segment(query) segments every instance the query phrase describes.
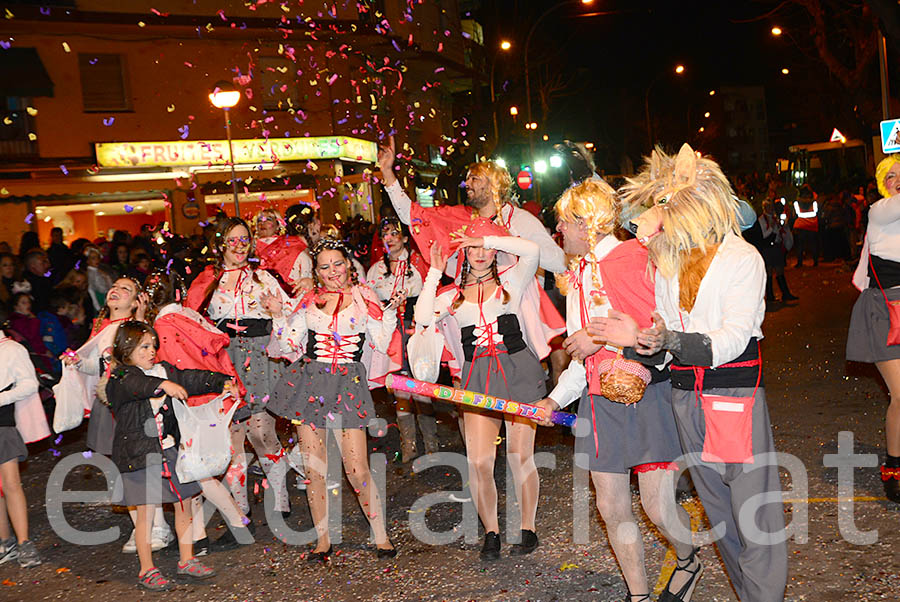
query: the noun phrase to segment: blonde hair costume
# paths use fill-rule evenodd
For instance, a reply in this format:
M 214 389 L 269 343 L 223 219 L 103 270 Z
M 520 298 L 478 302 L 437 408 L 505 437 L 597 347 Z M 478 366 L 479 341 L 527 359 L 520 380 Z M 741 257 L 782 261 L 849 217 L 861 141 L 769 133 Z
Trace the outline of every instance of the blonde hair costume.
M 500 166 L 494 161 L 488 160 L 470 164 L 468 168 L 469 174 L 478 177 L 485 176 L 491 184 L 493 201 L 498 215 L 499 215 L 502 207 L 505 203 L 510 201 L 512 185 L 512 179 L 507 169 Z
M 626 185 L 619 191 L 623 204 L 629 211 L 638 212 L 642 208 L 649 208 L 634 222 L 658 220 L 660 228 L 658 233 L 652 234 L 646 243 L 651 259 L 665 278 L 680 276 L 683 263 L 695 250 L 702 255 L 711 247 L 718 245 L 729 231 L 739 235 L 738 206 L 732 187 L 716 162 L 708 158 L 698 156 L 688 144 L 683 144 L 677 156 L 667 155 L 659 146 L 654 150 L 644 166 L 635 177 L 627 179 Z
M 877 187 L 880 194 L 885 198 L 892 196 L 883 183 L 888 172 L 895 164 L 900 163 L 900 155 L 892 154 L 887 156 L 882 160 L 878 164 L 875 171 Z
M 587 257 L 591 257 L 597 242 L 598 235 L 611 235 L 615 230 L 619 215 L 619 209 L 615 190 L 606 182 L 599 178 L 591 178 L 569 188 L 561 195 L 555 205 L 555 210 L 559 220 L 572 223 L 582 219 L 585 224 L 588 234 L 589 249 Z M 569 282 L 566 274 L 559 274 L 556 279 L 558 288 L 563 295 L 568 294 Z M 599 272 L 594 266 L 592 261 L 592 277 L 596 288 L 600 290 Z M 574 271 L 581 258 L 575 256 L 570 263 L 569 269 Z

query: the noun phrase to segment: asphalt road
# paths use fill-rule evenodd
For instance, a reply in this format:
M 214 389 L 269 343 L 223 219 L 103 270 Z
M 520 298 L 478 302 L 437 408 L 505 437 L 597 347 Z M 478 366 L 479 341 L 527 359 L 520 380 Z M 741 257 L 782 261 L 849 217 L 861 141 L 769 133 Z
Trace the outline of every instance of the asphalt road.
M 163 600 L 484 600 L 625 600 L 624 585 L 586 485 L 572 485 L 571 436 L 560 429 L 541 429 L 537 447 L 552 468 L 542 468 L 538 531 L 542 545 L 528 557 L 509 557 L 506 544 L 500 561 L 484 566 L 478 559 L 481 533 L 463 537 L 463 504 L 449 502 L 425 511 L 414 505 L 423 495 L 462 489 L 459 472 L 443 465 L 415 473 L 395 460 L 399 437 L 392 427 L 386 437 L 373 442 L 373 451 L 385 455 L 374 463 L 384 469 L 390 534 L 401 552 L 394 560 L 377 560 L 368 542 L 368 528 L 346 480 L 342 484 L 343 538 L 332 561 L 326 565 L 308 565 L 305 546 L 289 546 L 275 539 L 265 525 L 258 497 L 254 502 L 253 520 L 259 524 L 256 543 L 241 549 L 213 554 L 206 559 L 220 574 L 202 585 L 182 582 L 172 594 L 149 594 L 136 590 L 137 558 L 119 551 L 131 528 L 126 514 L 113 513 L 107 504 L 65 503 L 65 518 L 76 528 L 94 531 L 117 525 L 122 531 L 117 542 L 82 547 L 64 541 L 49 528 L 44 487 L 51 470 L 63 457 L 84 452 L 84 429 L 34 447 L 23 470 L 33 535 L 45 564 L 26 571 L 13 562 L 0 566 L 0 600 L 130 600 L 136 597 Z M 851 431 L 857 454 L 883 454 L 883 418 L 887 396 L 872 366 L 847 365 L 843 358 L 847 324 L 856 293 L 850 284 L 850 273 L 838 264 L 787 271 L 790 284 L 801 300 L 767 314 L 763 349 L 768 400 L 778 450 L 797 457 L 803 468 L 783 473 L 786 519 L 797 521 L 799 535 L 789 542 L 788 601 L 900 600 L 897 554 L 899 507 L 884 500 L 877 465 L 853 470 L 853 519 L 859 531 L 877 531 L 873 543 L 849 543 L 838 525 L 838 469 L 825 467 L 825 455 L 837 453 L 839 431 Z M 706 547 L 699 553 L 706 569 L 693 599 L 700 601 L 736 600 L 714 547 Z M 643 519 L 649 581 L 655 584 L 672 563 L 663 542 Z M 98 490 L 107 486 L 96 468 L 73 469 L 65 481 L 67 489 Z M 301 531 L 312 527 L 304 493 L 291 486 L 293 513 L 286 524 Z M 412 535 L 409 524 L 423 522 L 430 530 L 447 532 L 457 540 L 443 545 L 427 545 Z M 441 413 L 439 431 L 445 451 L 462 451 L 454 418 Z M 174 575 L 177 553 L 163 550 L 154 556 L 164 574 Z M 503 464 L 498 461 L 501 525 L 506 523 Z M 689 494 L 681 498 L 696 517 L 703 519 L 698 501 Z M 806 475 L 809 497 L 799 501 L 794 490 Z M 218 515 L 210 523 L 213 540 L 222 533 Z M 390 407 L 381 404 L 378 411 L 392 423 Z M 573 513 L 586 518 L 573 527 Z

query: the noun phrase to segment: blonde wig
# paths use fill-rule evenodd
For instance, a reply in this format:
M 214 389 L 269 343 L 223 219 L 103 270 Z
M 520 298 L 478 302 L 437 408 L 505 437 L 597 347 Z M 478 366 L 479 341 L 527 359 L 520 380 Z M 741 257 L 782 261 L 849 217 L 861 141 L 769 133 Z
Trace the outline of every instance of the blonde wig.
M 740 235 L 738 220 L 738 204 L 730 184 L 717 163 L 709 158 L 698 156 L 688 144 L 684 144 L 676 157 L 668 155 L 657 146 L 640 172 L 626 183 L 619 193 L 629 212 L 637 213 L 641 209 L 654 208 L 661 217 L 661 231 L 649 239 L 647 246 L 651 259 L 665 278 L 672 278 L 681 274 L 682 264 L 692 256 L 705 255 L 708 250 L 718 245 L 729 231 Z
M 609 235 L 615 231 L 619 215 L 619 209 L 615 190 L 602 179 L 596 178 L 586 180 L 567 189 L 555 203 L 555 210 L 559 220 L 571 223 L 582 221 L 587 229 L 589 250 L 587 256 L 592 257 L 592 253 L 598 241 L 598 236 Z M 568 277 L 561 273 L 557 278 L 557 284 L 562 294 L 567 295 L 569 286 Z M 597 291 L 601 288 L 598 271 L 592 258 L 592 278 Z M 570 263 L 570 270 L 574 270 L 581 258 L 576 256 Z
M 284 219 L 277 210 L 271 208 L 267 208 L 259 211 L 253 218 L 251 222 L 251 233 L 254 239 L 259 239 L 258 230 L 259 222 L 261 217 L 266 217 L 275 221 L 277 225 L 276 235 L 281 236 L 286 233 L 286 223 Z
M 488 160 L 470 164 L 468 168 L 468 173 L 476 177 L 485 176 L 491 184 L 492 198 L 498 214 L 504 204 L 510 201 L 512 185 L 512 179 L 507 169 L 499 165 L 494 161 Z
M 885 178 L 888 172 L 895 164 L 900 163 L 900 155 L 896 154 L 892 154 L 887 156 L 877 165 L 875 174 L 878 190 L 883 199 L 892 196 L 886 187 L 884 183 Z

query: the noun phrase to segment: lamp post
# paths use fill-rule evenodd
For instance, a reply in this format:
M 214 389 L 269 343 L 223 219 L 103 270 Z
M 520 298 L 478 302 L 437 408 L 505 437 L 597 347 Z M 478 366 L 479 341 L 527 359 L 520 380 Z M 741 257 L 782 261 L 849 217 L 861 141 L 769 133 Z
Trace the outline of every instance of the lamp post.
M 496 106 L 495 85 L 494 78 L 496 62 L 499 55 L 500 51 L 509 51 L 512 45 L 508 40 L 502 40 L 499 45 L 499 50 L 495 52 L 491 63 L 490 78 L 490 93 L 492 112 L 494 137 L 493 138 L 495 148 L 499 141 L 499 133 Z
M 645 111 L 646 125 L 648 136 L 649 151 L 653 151 L 653 138 L 652 125 L 650 117 L 649 100 L 651 90 L 653 86 L 667 71 L 662 71 L 654 78 L 648 86 L 645 93 Z M 675 74 L 680 75 L 685 71 L 685 67 L 679 63 L 674 69 Z
M 211 103 L 214 107 L 224 109 L 225 122 L 229 153 L 229 159 L 233 192 L 233 199 L 236 217 L 240 217 L 237 183 L 234 162 L 229 110 L 237 104 L 241 97 L 241 93 L 232 83 L 221 81 L 216 83 L 209 97 Z

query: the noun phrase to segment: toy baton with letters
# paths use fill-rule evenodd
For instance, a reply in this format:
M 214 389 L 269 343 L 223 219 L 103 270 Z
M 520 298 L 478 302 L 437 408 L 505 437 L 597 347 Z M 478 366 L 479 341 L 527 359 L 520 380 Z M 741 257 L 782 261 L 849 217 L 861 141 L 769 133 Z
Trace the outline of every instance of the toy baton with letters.
M 460 404 L 522 416 L 537 421 L 543 420 L 547 411 L 535 405 L 508 400 L 470 391 L 422 381 L 405 376 L 392 374 L 387 376 L 386 385 L 393 389 Z M 569 413 L 555 411 L 551 413 L 550 419 L 553 423 L 570 427 L 574 426 L 577 416 Z

